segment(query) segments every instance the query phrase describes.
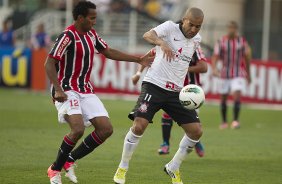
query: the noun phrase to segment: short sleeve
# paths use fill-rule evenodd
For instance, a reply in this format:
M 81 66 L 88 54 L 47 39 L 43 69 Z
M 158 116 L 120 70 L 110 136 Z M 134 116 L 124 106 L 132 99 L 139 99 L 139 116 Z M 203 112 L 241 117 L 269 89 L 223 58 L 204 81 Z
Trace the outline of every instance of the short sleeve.
M 171 28 L 172 21 L 167 21 L 163 23 L 152 29 L 153 30 L 157 33 L 158 37 L 167 37 L 165 36 L 169 35 L 170 31 L 169 31 Z
M 92 29 L 91 34 L 93 34 L 95 38 L 94 44 L 95 48 L 99 51 L 98 52 L 104 51 L 103 50 L 108 48 L 108 44 L 101 38 L 95 30 L 93 30 Z
M 249 49 L 249 45 L 247 41 L 244 37 L 240 38 L 242 39 L 243 45 L 243 50 L 245 55 L 248 54 L 250 47 Z
M 221 55 L 220 54 L 220 40 L 219 40 L 215 43 L 214 48 L 214 53 L 213 54 L 217 56 Z
M 196 49 L 194 54 L 196 61 L 201 61 L 199 60 L 207 61 L 207 60 L 202 49 L 200 45 L 198 45 L 198 47 Z
M 61 61 L 65 53 L 66 53 L 67 49 L 72 42 L 73 37 L 67 32 L 63 32 L 56 40 L 54 45 L 49 54 L 49 56 L 57 60 Z

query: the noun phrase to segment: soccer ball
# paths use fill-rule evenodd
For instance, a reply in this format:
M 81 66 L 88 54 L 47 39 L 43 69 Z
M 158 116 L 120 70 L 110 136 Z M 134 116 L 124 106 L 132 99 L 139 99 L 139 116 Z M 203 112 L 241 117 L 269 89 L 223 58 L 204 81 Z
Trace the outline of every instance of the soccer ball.
M 205 100 L 205 96 L 204 92 L 202 88 L 198 86 L 193 84 L 191 84 L 184 86 L 181 90 L 179 96 L 180 103 L 184 106 L 183 107 L 189 110 L 193 110 L 199 108 L 203 104 Z

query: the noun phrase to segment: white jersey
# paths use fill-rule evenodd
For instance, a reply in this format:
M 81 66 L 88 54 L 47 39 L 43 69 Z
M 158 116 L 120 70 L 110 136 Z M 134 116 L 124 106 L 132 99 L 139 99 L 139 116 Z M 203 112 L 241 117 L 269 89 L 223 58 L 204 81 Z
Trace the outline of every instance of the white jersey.
M 161 46 L 156 46 L 156 55 L 154 61 L 145 76 L 143 80 L 144 81 L 152 83 L 166 90 L 173 91 L 180 91 L 183 86 L 184 81 L 188 70 L 189 64 L 195 51 L 199 46 L 202 37 L 198 34 L 190 39 L 185 37 L 180 29 L 180 25 L 175 23 L 171 21 L 167 21 L 152 29 L 158 34 L 156 35 L 166 41 L 173 51 L 175 55 L 175 59 L 170 62 L 163 58 L 163 52 L 160 47 Z

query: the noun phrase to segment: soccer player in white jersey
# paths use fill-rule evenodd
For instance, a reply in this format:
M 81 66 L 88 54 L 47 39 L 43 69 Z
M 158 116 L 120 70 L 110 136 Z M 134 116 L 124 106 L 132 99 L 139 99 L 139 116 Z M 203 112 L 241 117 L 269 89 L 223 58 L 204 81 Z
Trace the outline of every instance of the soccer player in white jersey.
M 183 184 L 180 175 L 179 168 L 188 153 L 190 153 L 202 135 L 202 130 L 199 118 L 195 110 L 187 110 L 179 103 L 179 92 L 183 86 L 183 82 L 186 76 L 190 62 L 195 51 L 198 47 L 202 38 L 198 33 L 201 27 L 204 17 L 202 10 L 194 8 L 187 10 L 180 24 L 173 23 L 172 21 L 167 21 L 145 33 L 143 37 L 147 41 L 152 44 L 156 45 L 156 56 L 152 65 L 148 70 L 143 80 L 141 92 L 133 112 L 130 116 L 133 120 L 133 125 L 129 130 L 124 141 L 122 157 L 118 168 L 114 176 L 114 182 L 120 184 L 124 184 L 126 173 L 129 167 L 129 162 L 146 128 L 152 120 L 156 112 L 162 109 L 170 115 L 183 129 L 185 133 L 179 145 L 179 148 L 170 162 L 166 164 L 164 170 L 171 178 L 173 184 Z
M 184 85 L 193 84 L 200 85 L 201 87 L 200 78 L 200 73 L 206 73 L 207 71 L 207 64 L 205 56 L 200 46 L 199 46 L 195 52 L 189 65 L 188 72 L 185 78 Z M 169 154 L 170 144 L 170 137 L 173 124 L 173 119 L 165 112 L 163 112 L 161 120 L 162 134 L 163 141 L 158 150 L 159 155 L 164 155 Z M 140 66 L 138 70 L 132 77 L 132 81 L 135 86 L 138 82 L 140 78 L 142 73 L 145 69 L 147 67 L 143 66 Z M 200 157 L 204 157 L 204 148 L 201 142 L 199 141 L 195 146 L 195 150 L 196 154 Z M 152 48 L 149 54 L 153 57 L 154 57 L 156 53 L 155 48 Z M 197 113 L 199 113 L 199 109 L 197 109 Z

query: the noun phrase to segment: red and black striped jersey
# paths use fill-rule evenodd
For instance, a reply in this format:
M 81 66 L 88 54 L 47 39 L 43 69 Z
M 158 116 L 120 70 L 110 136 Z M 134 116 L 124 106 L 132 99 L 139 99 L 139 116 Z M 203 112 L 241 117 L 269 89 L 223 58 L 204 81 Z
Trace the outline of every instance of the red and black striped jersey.
M 194 66 L 198 63 L 197 62 L 201 61 L 205 61 L 205 62 L 207 61 L 202 49 L 201 48 L 200 46 L 199 46 L 194 53 L 191 61 L 189 65 L 190 66 Z M 184 82 L 184 87 L 185 85 L 192 84 L 201 85 L 200 80 L 200 73 L 196 73 L 190 72 L 189 74 L 188 72 Z
M 232 39 L 231 40 L 228 36 L 224 36 L 215 44 L 214 51 L 214 55 L 218 56 L 219 58 L 222 62 L 223 66 L 221 72 L 221 77 L 224 78 L 245 77 L 246 75 L 245 57 L 248 45 L 248 44 L 245 38 L 241 36 L 236 37 Z
M 94 60 L 95 50 L 99 52 L 107 48 L 108 46 L 106 42 L 101 39 L 94 29 L 91 30 L 84 34 L 79 33 L 73 24 L 65 29 L 57 38 L 54 45 L 49 54 L 49 57 L 53 58 L 59 61 L 56 65 L 58 80 L 61 86 L 64 91 L 72 90 L 76 91 L 80 93 L 94 93 L 93 85 L 90 81 L 90 76 L 92 69 Z

